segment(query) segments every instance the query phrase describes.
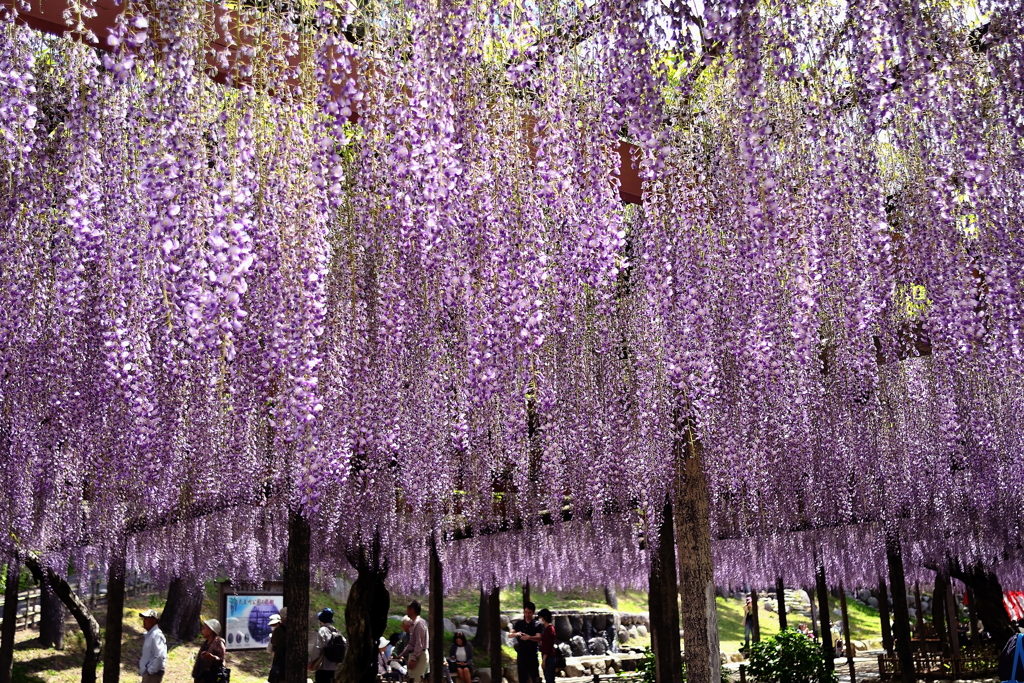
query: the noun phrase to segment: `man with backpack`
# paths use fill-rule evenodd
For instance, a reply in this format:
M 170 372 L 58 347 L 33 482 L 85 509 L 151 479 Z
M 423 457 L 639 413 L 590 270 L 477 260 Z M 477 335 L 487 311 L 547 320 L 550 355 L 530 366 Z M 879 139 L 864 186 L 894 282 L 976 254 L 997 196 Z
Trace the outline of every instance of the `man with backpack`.
M 318 615 L 319 626 L 315 646 L 309 668 L 315 671 L 314 683 L 332 683 L 337 669 L 344 657 L 346 646 L 345 639 L 333 624 L 334 613 L 332 609 L 326 607 Z

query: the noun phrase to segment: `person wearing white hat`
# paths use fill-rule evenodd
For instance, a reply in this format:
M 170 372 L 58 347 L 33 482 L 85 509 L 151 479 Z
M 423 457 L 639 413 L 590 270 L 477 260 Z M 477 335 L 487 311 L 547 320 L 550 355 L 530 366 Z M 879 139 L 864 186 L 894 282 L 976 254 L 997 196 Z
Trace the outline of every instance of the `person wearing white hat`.
M 284 679 L 285 651 L 285 628 L 280 614 L 275 614 L 270 616 L 268 623 L 273 628 L 268 649 L 273 656 L 272 663 L 268 679 L 268 683 L 282 683 Z
M 215 683 L 224 666 L 226 658 L 226 644 L 219 634 L 221 623 L 216 619 L 212 618 L 202 621 L 201 632 L 205 641 L 199 651 L 192 673 L 193 683 Z
M 377 660 L 378 676 L 384 676 L 390 672 L 390 666 L 386 652 L 386 650 L 390 643 L 389 643 L 388 639 L 383 636 L 379 638 L 378 645 L 378 653 Z
M 159 615 L 154 609 L 148 609 L 138 614 L 143 620 L 145 633 L 143 646 L 139 664 L 139 669 L 142 679 L 142 683 L 161 683 L 164 675 L 167 656 L 166 639 L 158 625 Z

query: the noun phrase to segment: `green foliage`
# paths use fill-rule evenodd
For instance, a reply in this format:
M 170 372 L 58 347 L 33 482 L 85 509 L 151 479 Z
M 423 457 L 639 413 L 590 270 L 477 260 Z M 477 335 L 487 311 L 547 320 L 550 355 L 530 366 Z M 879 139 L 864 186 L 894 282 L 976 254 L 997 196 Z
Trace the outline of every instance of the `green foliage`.
M 787 628 L 777 635 L 752 645 L 748 670 L 751 676 L 760 683 L 836 683 L 835 673 L 826 671 L 825 661 L 819 644 L 795 630 Z
M 656 683 L 656 661 L 652 648 L 648 647 L 644 649 L 644 657 L 638 665 L 635 673 L 642 674 L 641 683 Z M 731 671 L 723 665 L 720 671 L 721 679 L 722 683 L 731 683 Z M 687 678 L 685 660 L 682 665 L 682 680 L 686 681 Z M 632 676 L 634 672 L 618 672 L 618 676 L 628 675 Z

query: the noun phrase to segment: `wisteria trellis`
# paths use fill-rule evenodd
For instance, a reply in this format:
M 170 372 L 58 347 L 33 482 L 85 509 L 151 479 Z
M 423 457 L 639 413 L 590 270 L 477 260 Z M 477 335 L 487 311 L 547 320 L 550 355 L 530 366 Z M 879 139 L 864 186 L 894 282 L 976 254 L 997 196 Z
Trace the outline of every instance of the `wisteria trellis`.
M 344 567 L 342 548 L 370 532 L 383 535 L 400 585 L 421 584 L 428 536 L 526 519 L 525 531 L 446 543 L 452 586 L 511 580 L 507 561 L 530 543 L 549 550 L 526 568 L 535 582 L 638 584 L 647 572 L 638 540 L 676 476 L 676 429 L 684 416 L 698 427 L 714 506 L 713 529 L 717 544 L 719 571 L 729 578 L 772 573 L 799 544 L 814 542 L 839 576 L 870 579 L 875 560 L 794 530 L 914 528 L 928 552 L 999 564 L 1020 548 L 1021 355 L 1024 27 L 1011 2 L 753 0 L 563 3 L 410 0 L 344 6 L 129 1 L 101 54 L 90 45 L 88 3 L 68 6 L 69 37 L 46 38 L 18 24 L 20 4 L 4 5 L 0 49 L 0 442 L 7 546 L 96 560 L 130 528 L 146 529 L 130 561 L 157 574 L 228 572 L 251 579 L 279 571 L 286 509 L 303 509 L 314 525 L 314 565 L 326 576 Z M 613 178 L 622 136 L 639 144 L 644 207 L 622 207 Z M 552 531 L 530 521 L 566 504 L 584 521 Z M 209 510 L 218 517 L 160 525 L 182 509 Z

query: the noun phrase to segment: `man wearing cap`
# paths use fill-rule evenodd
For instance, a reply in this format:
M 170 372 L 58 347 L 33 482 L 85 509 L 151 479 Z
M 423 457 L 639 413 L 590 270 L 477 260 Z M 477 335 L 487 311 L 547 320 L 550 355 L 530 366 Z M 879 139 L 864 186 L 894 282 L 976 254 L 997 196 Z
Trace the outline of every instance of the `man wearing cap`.
M 309 668 L 315 671 L 314 683 L 332 683 L 339 663 L 331 660 L 325 655 L 324 651 L 338 632 L 333 623 L 334 614 L 332 608 L 325 608 L 317 615 L 320 626 L 317 633 L 316 641 Z M 316 665 L 319 659 L 319 666 Z
M 158 625 L 158 613 L 151 608 L 140 613 L 145 631 L 144 641 L 138 669 L 142 678 L 142 683 L 160 683 L 164 676 L 167 654 L 166 639 Z
M 268 683 L 282 683 L 284 679 L 285 651 L 285 628 L 282 622 L 282 618 L 281 614 L 274 614 L 270 616 L 268 623 L 272 627 L 272 632 L 268 648 L 272 656 L 272 664 L 268 678 Z

